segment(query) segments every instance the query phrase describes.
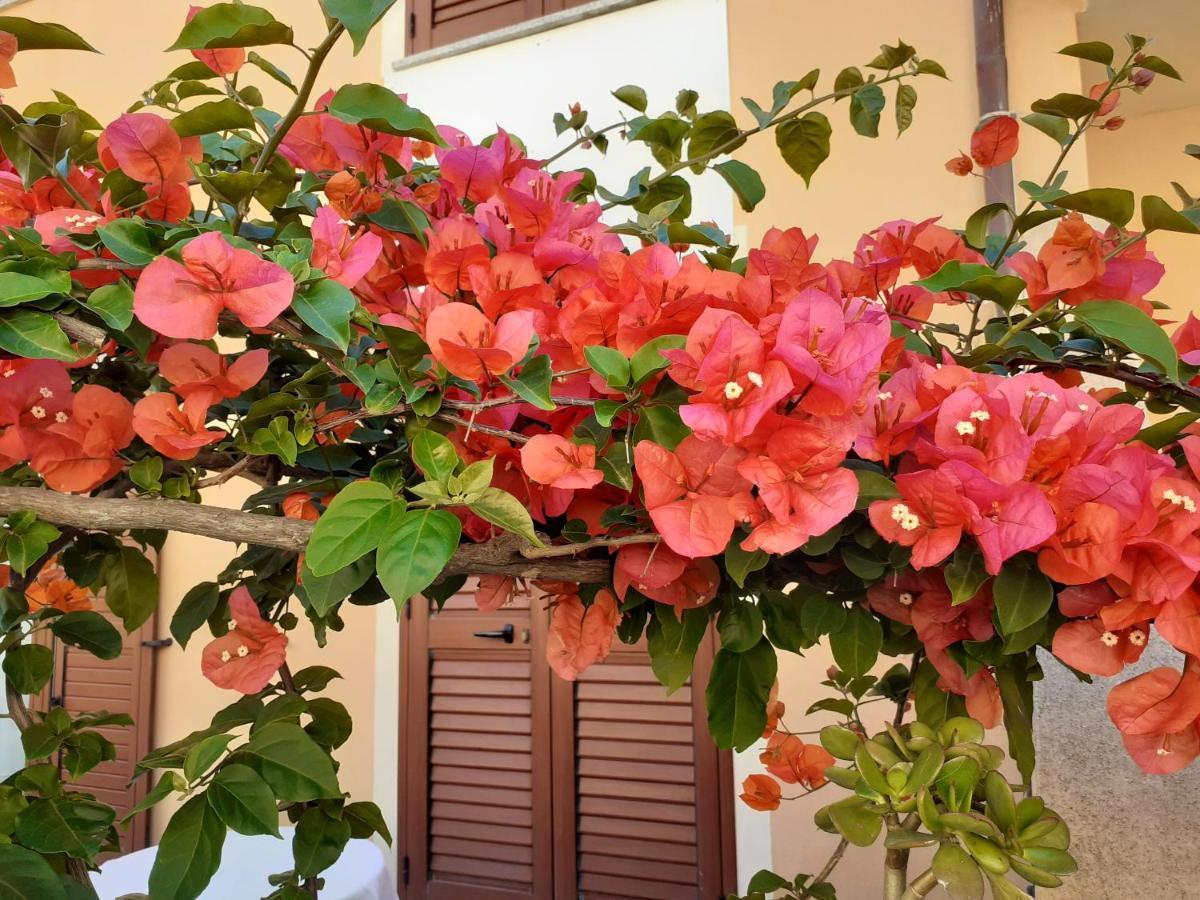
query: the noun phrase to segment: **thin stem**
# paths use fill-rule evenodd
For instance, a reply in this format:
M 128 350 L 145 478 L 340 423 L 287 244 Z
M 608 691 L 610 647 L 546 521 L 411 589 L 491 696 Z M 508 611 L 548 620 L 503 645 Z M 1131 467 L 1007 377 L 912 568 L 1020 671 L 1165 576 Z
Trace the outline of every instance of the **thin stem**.
M 312 92 L 321 67 L 337 40 L 345 30 L 344 25 L 338 21 L 331 29 L 309 58 L 309 64 L 293 104 L 278 125 L 260 154 L 252 171 L 254 175 L 264 171 L 270 163 L 281 142 L 304 111 Z M 234 233 L 238 231 L 248 209 L 249 200 L 243 200 L 239 205 L 238 211 L 233 223 Z
M 917 900 L 926 896 L 937 886 L 938 882 L 936 877 L 931 869 L 927 869 L 913 880 L 901 896 L 899 900 Z
M 806 112 L 828 101 L 851 96 L 864 86 L 857 85 L 831 92 L 813 99 L 791 111 L 779 114 L 767 122 L 748 129 L 738 130 L 737 134 L 695 157 L 684 159 L 666 168 L 656 176 L 648 180 L 644 186 L 648 190 L 679 171 L 692 166 L 705 164 L 741 145 L 747 138 L 799 117 Z M 908 70 L 884 76 L 870 83 L 878 85 L 900 80 L 906 77 L 918 77 L 920 73 Z M 619 204 L 611 202 L 601 206 L 605 211 Z
M 800 895 L 800 899 L 812 897 L 811 890 L 819 884 L 827 882 L 829 876 L 841 860 L 849 845 L 848 839 L 842 838 L 822 869 L 815 875 L 813 879 Z
M 538 168 L 545 168 L 567 154 L 574 149 L 594 139 L 595 137 L 628 125 L 627 121 L 622 118 L 622 121 L 608 125 L 598 130 L 594 130 L 586 134 L 582 134 L 575 140 L 542 162 Z

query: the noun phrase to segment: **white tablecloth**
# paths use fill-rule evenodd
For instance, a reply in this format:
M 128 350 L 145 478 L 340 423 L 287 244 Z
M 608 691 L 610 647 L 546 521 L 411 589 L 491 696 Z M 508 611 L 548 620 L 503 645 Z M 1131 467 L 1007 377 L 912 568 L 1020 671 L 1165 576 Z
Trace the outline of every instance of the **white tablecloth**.
M 267 882 L 268 875 L 290 870 L 294 865 L 291 853 L 292 827 L 280 828 L 285 840 L 264 836 L 245 836 L 229 832 L 223 848 L 221 866 L 199 900 L 256 900 L 269 894 L 273 889 Z M 383 853 L 371 840 L 350 840 L 339 860 L 323 874 L 325 888 L 320 892 L 322 900 L 395 900 L 397 893 L 387 872 Z M 100 873 L 93 873 L 92 882 L 101 900 L 112 900 L 130 893 L 148 893 L 148 879 L 157 848 L 151 847 L 103 863 Z

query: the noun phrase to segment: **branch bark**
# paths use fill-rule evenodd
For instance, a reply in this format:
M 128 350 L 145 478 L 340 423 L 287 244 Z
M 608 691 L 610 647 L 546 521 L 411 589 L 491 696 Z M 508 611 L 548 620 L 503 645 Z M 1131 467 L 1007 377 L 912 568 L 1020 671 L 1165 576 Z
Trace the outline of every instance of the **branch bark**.
M 49 523 L 94 531 L 123 531 L 131 529 L 164 529 L 237 543 L 243 543 L 295 552 L 304 550 L 313 527 L 310 522 L 166 499 L 112 499 L 63 494 L 39 488 L 0 486 L 0 516 L 28 509 Z M 442 574 L 447 575 L 501 574 L 528 578 L 603 584 L 611 579 L 611 562 L 607 559 L 573 559 L 582 548 L 576 544 L 539 549 L 512 535 L 505 535 L 484 543 L 462 545 L 455 553 Z M 628 539 L 613 539 L 626 544 Z

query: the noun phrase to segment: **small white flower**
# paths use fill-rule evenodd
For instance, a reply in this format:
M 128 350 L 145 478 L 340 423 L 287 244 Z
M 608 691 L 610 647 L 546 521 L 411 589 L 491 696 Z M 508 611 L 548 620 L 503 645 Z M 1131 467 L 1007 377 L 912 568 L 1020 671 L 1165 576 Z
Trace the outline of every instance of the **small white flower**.
M 902 519 L 900 522 L 902 528 L 907 531 L 912 531 L 918 529 L 920 526 L 920 518 L 912 513 Z
M 42 407 L 36 405 L 30 408 L 30 413 L 37 419 L 45 418 L 47 414 L 46 410 Z
M 56 423 L 62 424 L 67 422 L 69 418 L 67 414 L 62 411 L 58 411 L 55 416 Z
M 1079 403 L 1078 407 L 1081 412 L 1088 412 L 1089 408 L 1088 404 L 1084 403 Z
M 42 397 L 46 399 L 54 398 L 54 392 L 47 387 L 44 386 L 39 388 L 39 392 Z
M 968 420 L 964 420 L 957 423 L 955 427 L 956 433 L 961 436 L 967 436 L 976 434 L 976 428 L 973 422 Z
M 898 502 L 894 504 L 891 513 L 891 518 L 895 521 L 900 522 L 911 513 L 909 507 L 903 503 Z
M 1119 642 L 1119 637 L 1111 631 L 1106 631 L 1101 634 L 1100 639 L 1103 644 L 1108 647 L 1115 647 Z
M 900 604 L 904 606 L 911 606 L 914 602 L 914 595 L 910 592 L 906 591 L 900 593 L 897 599 Z
M 245 658 L 249 653 L 249 648 L 244 644 L 238 646 L 236 651 L 239 658 Z
M 738 383 L 731 381 L 724 386 L 724 393 L 727 399 L 732 400 L 736 400 L 742 396 L 744 390 Z
M 1156 751 L 1156 755 L 1163 756 L 1170 755 L 1171 751 L 1163 747 L 1159 747 Z
M 746 376 L 748 381 L 756 387 L 763 387 L 763 380 L 762 375 L 754 371 L 749 371 Z
M 12 368 L 9 368 L 4 371 L 3 376 L 5 378 L 10 378 L 16 375 L 16 370 Z
M 970 413 L 970 419 L 981 422 L 988 421 L 990 418 L 990 413 L 985 410 L 976 410 Z
M 1131 644 L 1137 647 L 1144 646 L 1147 640 L 1147 635 L 1142 629 L 1134 629 L 1129 633 L 1128 638 Z
M 230 661 L 232 657 L 228 650 L 223 650 L 220 657 L 222 662 L 226 663 Z
M 893 398 L 893 393 L 885 391 L 880 391 L 877 396 L 878 400 L 885 401 L 889 400 Z

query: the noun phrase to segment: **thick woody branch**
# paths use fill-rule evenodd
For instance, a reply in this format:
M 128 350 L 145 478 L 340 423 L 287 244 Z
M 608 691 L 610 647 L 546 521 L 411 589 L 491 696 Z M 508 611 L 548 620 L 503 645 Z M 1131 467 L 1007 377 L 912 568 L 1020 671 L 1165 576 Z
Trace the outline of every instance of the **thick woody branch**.
M 49 523 L 93 531 L 123 531 L 131 529 L 160 529 L 181 532 L 230 542 L 277 548 L 291 553 L 304 550 L 313 527 L 311 522 L 166 499 L 111 499 L 63 494 L 39 488 L 0 487 L 0 516 L 28 509 Z M 601 584 L 610 580 L 611 564 L 607 559 L 572 559 L 584 547 L 569 546 L 535 549 L 516 536 L 504 536 L 484 543 L 460 546 L 446 566 L 444 575 L 501 574 L 529 578 Z

